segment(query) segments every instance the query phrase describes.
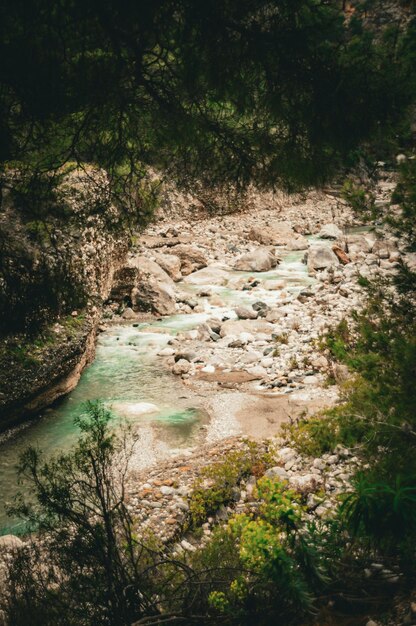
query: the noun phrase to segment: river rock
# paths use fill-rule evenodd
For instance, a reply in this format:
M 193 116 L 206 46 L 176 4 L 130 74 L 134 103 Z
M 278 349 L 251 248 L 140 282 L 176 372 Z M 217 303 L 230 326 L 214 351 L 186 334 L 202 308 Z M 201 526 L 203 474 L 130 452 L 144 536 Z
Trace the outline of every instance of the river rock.
M 177 255 L 157 253 L 155 255 L 156 261 L 165 272 L 171 277 L 173 281 L 177 282 L 182 278 L 181 271 L 181 261 Z
M 351 376 L 347 366 L 343 364 L 335 363 L 332 365 L 332 369 L 335 380 L 337 384 L 341 384 L 347 381 Z
M 288 472 L 283 468 L 279 466 L 274 466 L 276 467 L 269 468 L 265 473 L 266 477 L 273 479 L 282 480 L 286 480 L 290 477 L 289 476 Z
M 344 265 L 350 263 L 350 259 L 346 252 L 340 247 L 335 245 L 331 248 L 337 257 L 340 263 Z
M 191 365 L 189 361 L 184 359 L 180 359 L 179 361 L 175 362 L 175 363 L 172 368 L 172 373 L 176 375 L 179 375 L 186 374 L 190 371 Z
M 159 411 L 159 407 L 153 403 L 145 402 L 126 403 L 120 402 L 113 405 L 115 409 L 126 415 L 138 416 L 155 413 Z
M 289 481 L 290 487 L 301 493 L 305 495 L 317 491 L 323 484 L 323 480 L 319 475 L 310 473 L 311 474 L 301 475 L 290 476 Z
M 174 284 L 169 275 L 155 262 L 144 256 L 138 256 L 129 260 L 128 264 L 119 270 L 114 277 L 114 281 L 115 285 L 112 292 L 112 297 L 119 300 L 130 296 L 134 310 L 150 311 L 162 315 L 170 315 L 176 312 L 176 302 Z
M 174 288 L 170 284 L 171 279 L 169 277 L 169 282 L 161 282 L 154 276 L 144 272 L 140 272 L 139 277 L 139 283 L 137 287 L 132 290 L 132 300 L 134 308 L 144 311 L 150 311 L 157 314 L 164 315 L 173 315 L 176 311 L 176 300 Z
M 265 318 L 269 310 L 269 306 L 265 302 L 261 301 L 256 301 L 252 306 L 253 310 L 257 312 L 259 316 Z
M 372 248 L 372 253 L 380 259 L 389 259 L 392 253 L 397 250 L 397 243 L 393 240 L 382 240 L 376 240 Z
M 128 320 L 132 320 L 137 318 L 137 316 L 136 314 L 131 307 L 127 307 L 124 311 L 122 315 L 123 319 Z
M 158 352 L 157 355 L 163 357 L 169 357 L 174 355 L 175 354 L 175 350 L 171 348 L 167 347 L 165 347 Z
M 278 261 L 271 249 L 264 247 L 260 247 L 245 254 L 238 258 L 234 265 L 234 269 L 239 271 L 260 272 L 268 271 L 277 265 Z
M 24 542 L 20 538 L 16 536 L 11 534 L 0 536 L 0 551 L 8 552 L 20 549 L 24 546 Z
M 294 238 L 295 233 L 290 222 L 280 221 L 276 221 L 268 226 L 260 227 L 256 226 L 251 228 L 249 232 L 248 238 L 253 241 L 257 241 L 263 245 L 285 245 Z
M 257 319 L 259 313 L 252 308 L 243 306 L 240 306 L 234 309 L 234 310 L 239 319 Z
M 297 235 L 297 236 L 289 241 L 286 245 L 287 250 L 292 251 L 297 251 L 306 250 L 309 246 L 309 242 L 306 237 L 305 237 L 301 235 Z
M 233 336 L 241 338 L 242 333 L 247 333 L 251 335 L 254 335 L 258 333 L 265 333 L 270 335 L 273 329 L 272 324 L 262 320 L 250 320 L 227 320 L 221 325 L 220 334 L 221 337 Z
M 336 267 L 339 263 L 338 259 L 333 250 L 328 247 L 324 246 L 311 246 L 308 251 L 307 256 L 307 262 L 308 270 L 309 274 L 314 274 L 316 271 L 325 269 L 331 267 Z
M 226 285 L 229 277 L 229 275 L 226 270 L 212 265 L 206 267 L 196 271 L 190 274 L 184 278 L 184 282 L 189 284 L 196 285 L 219 285 L 221 286 Z
M 319 231 L 318 236 L 323 239 L 338 239 L 342 236 L 342 232 L 340 228 L 336 224 L 332 223 L 329 223 L 322 226 L 321 230 Z
M 186 352 L 181 352 L 176 354 L 174 358 L 176 363 L 182 359 L 190 362 L 194 361 L 197 357 L 197 354 L 193 351 L 190 351 Z
M 364 254 L 370 253 L 375 242 L 374 236 L 370 232 L 365 234 L 348 235 L 345 239 L 348 249 L 348 253 L 351 258 L 355 258 L 360 252 L 366 253 Z
M 326 357 L 322 355 L 320 355 L 311 360 L 311 365 L 316 369 L 326 369 L 328 366 L 328 361 Z
M 186 276 L 198 270 L 207 266 L 207 259 L 204 253 L 200 249 L 193 245 L 179 244 L 174 247 L 174 254 L 180 258 L 181 264 L 181 271 L 183 276 Z
M 262 286 L 266 290 L 271 291 L 284 289 L 286 285 L 285 281 L 281 280 L 265 280 Z

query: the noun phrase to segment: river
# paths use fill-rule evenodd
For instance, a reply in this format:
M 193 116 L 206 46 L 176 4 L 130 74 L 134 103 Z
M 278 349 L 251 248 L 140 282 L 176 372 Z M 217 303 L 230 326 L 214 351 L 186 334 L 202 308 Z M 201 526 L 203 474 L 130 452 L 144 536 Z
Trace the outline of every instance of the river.
M 154 462 L 159 454 L 174 454 L 176 450 L 191 447 L 203 436 L 203 428 L 209 418 L 202 406 L 186 389 L 180 379 L 161 366 L 157 353 L 166 345 L 172 336 L 183 330 L 195 328 L 214 313 L 229 317 L 236 317 L 232 308 L 239 304 L 249 304 L 257 300 L 269 302 L 276 301 L 277 292 L 260 289 L 254 292 L 237 290 L 211 285 L 211 289 L 217 292 L 225 306 L 213 307 L 206 298 L 201 300 L 206 312 L 195 314 L 181 314 L 144 324 L 130 323 L 111 327 L 99 335 L 95 360 L 84 372 L 77 387 L 69 394 L 36 418 L 0 436 L 0 534 L 20 532 L 21 523 L 7 517 L 6 508 L 13 500 L 18 489 L 16 472 L 19 456 L 29 445 L 35 446 L 49 454 L 69 449 L 76 441 L 80 433 L 74 424 L 74 417 L 84 410 L 83 404 L 88 400 L 99 399 L 111 408 L 117 418 L 125 418 L 141 431 L 140 464 L 145 465 Z M 263 280 L 283 280 L 286 292 L 296 292 L 313 282 L 301 260 L 305 254 L 301 251 L 288 253 L 274 270 L 254 275 Z M 230 277 L 253 276 L 253 273 L 230 271 Z M 181 285 L 185 290 L 196 293 L 201 287 Z

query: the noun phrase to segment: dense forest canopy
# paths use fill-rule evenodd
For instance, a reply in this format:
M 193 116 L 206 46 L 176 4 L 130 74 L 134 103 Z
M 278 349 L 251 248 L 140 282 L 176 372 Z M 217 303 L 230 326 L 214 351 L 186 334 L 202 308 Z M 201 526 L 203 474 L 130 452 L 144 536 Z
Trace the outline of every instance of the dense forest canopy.
M 145 223 L 155 202 L 152 185 L 142 183 L 149 166 L 185 188 L 221 186 L 234 194 L 249 184 L 292 190 L 329 181 L 344 165 L 352 166 L 366 154 L 373 160 L 391 156 L 411 139 L 411 106 L 415 95 L 416 28 L 408 2 L 393 4 L 392 19 L 381 26 L 371 20 L 377 0 L 355 3 L 352 11 L 345 11 L 345 3 L 333 0 L 236 0 L 195 2 L 191 0 L 132 0 L 119 3 L 112 0 L 5 0 L 0 6 L 0 191 L 2 200 L 0 226 L 0 313 L 6 324 L 1 332 L 38 326 L 50 317 L 85 305 L 85 288 L 74 278 L 67 259 L 57 258 L 50 234 L 67 224 L 68 213 L 55 193 L 67 173 L 80 166 L 90 181 L 89 167 L 102 168 L 109 183 L 97 190 L 99 197 L 107 194 L 123 218 L 109 225 L 103 202 L 99 213 L 111 230 L 135 228 Z M 6 214 L 11 205 L 18 211 L 18 220 L 13 228 Z
M 361 7 L 346 19 L 341 2 L 333 0 L 237 0 L 195 2 L 191 0 L 151 0 L 116 2 L 110 0 L 77 2 L 73 0 L 5 0 L 0 7 L 0 163 L 19 161 L 39 171 L 55 169 L 68 161 L 96 163 L 107 170 L 116 181 L 140 172 L 143 164 L 157 166 L 185 183 L 197 177 L 211 183 L 229 180 L 241 185 L 253 180 L 262 184 L 291 186 L 322 182 L 366 140 L 385 134 L 411 101 L 414 84 L 411 71 L 415 55 L 412 23 L 406 32 L 393 25 L 377 38 L 368 25 L 363 25 Z

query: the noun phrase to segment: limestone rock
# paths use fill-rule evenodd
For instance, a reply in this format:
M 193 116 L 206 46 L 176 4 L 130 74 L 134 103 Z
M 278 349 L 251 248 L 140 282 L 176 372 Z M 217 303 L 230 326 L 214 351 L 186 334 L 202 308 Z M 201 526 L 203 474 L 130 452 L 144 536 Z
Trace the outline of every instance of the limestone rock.
M 278 260 L 275 256 L 273 251 L 268 248 L 260 247 L 245 254 L 238 258 L 234 265 L 234 269 L 240 271 L 246 271 L 261 272 L 268 271 L 277 265 Z
M 184 282 L 189 284 L 196 285 L 218 285 L 222 286 L 226 284 L 228 280 L 229 276 L 226 270 L 220 268 L 212 265 L 206 267 L 196 271 L 192 273 L 185 277 Z
M 290 477 L 289 481 L 290 487 L 301 493 L 305 495 L 316 491 L 323 485 L 323 481 L 321 477 L 315 474 L 310 473 L 305 475 L 297 475 Z
M 323 225 L 321 229 L 318 234 L 318 237 L 325 239 L 338 239 L 342 236 L 342 232 L 340 228 L 335 224 L 333 223 L 330 223 Z
M 136 319 L 136 314 L 131 307 L 127 307 L 124 311 L 122 315 L 123 319 L 130 320 Z
M 309 273 L 312 274 L 319 270 L 322 270 L 331 267 L 336 267 L 339 263 L 338 259 L 333 250 L 328 247 L 324 246 L 313 246 L 309 248 L 307 255 L 307 264 Z
M 290 477 L 288 473 L 284 468 L 277 466 L 270 468 L 265 472 L 266 477 L 273 479 L 282 480 L 286 480 Z
M 207 259 L 204 253 L 197 247 L 191 244 L 178 244 L 173 249 L 174 254 L 180 258 L 181 264 L 181 271 L 183 276 L 186 276 L 194 272 L 207 266 Z
M 249 233 L 248 238 L 253 241 L 257 241 L 263 245 L 285 245 L 293 239 L 295 233 L 290 222 L 282 221 L 276 221 L 266 227 L 252 227 Z
M 24 546 L 23 542 L 20 538 L 16 536 L 11 534 L 0 536 L 0 551 L 4 551 L 6 552 L 16 550 Z
M 172 368 L 172 373 L 176 375 L 178 375 L 187 374 L 190 370 L 191 366 L 190 362 L 184 359 L 181 359 L 175 363 Z
M 240 306 L 235 309 L 235 313 L 236 313 L 239 319 L 257 319 L 259 313 L 250 307 Z
M 176 313 L 176 301 L 174 283 L 167 273 L 156 263 L 145 257 L 140 257 L 135 260 L 135 265 L 137 269 L 135 280 L 135 286 L 132 290 L 131 297 L 133 308 L 144 311 L 150 311 L 162 315 L 170 315 Z
M 158 253 L 155 255 L 156 261 L 161 268 L 176 282 L 180 280 L 182 276 L 181 273 L 181 261 L 178 256 L 171 254 L 166 254 Z

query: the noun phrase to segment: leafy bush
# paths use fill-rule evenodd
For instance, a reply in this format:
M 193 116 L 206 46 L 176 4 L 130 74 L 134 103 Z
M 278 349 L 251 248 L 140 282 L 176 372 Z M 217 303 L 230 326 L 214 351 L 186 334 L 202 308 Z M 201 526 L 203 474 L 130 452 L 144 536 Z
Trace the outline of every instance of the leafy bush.
M 261 453 L 257 445 L 249 441 L 247 450 L 230 452 L 224 460 L 210 465 L 202 471 L 201 476 L 196 480 L 190 500 L 191 526 L 195 528 L 206 520 L 208 516 L 217 512 L 220 507 L 232 501 L 235 494 L 235 489 L 242 478 L 253 474 L 262 476 L 271 462 L 271 457 L 265 453 Z
M 81 438 L 73 450 L 46 461 L 36 449 L 30 448 L 21 456 L 20 471 L 28 491 L 35 498 L 29 502 L 21 496 L 13 510 L 36 534 L 32 543 L 17 555 L 10 567 L 7 591 L 1 600 L 1 606 L 13 626 L 51 626 L 58 623 L 63 626 L 83 626 L 87 625 L 126 626 L 146 616 L 149 624 L 157 623 L 161 612 L 160 603 L 162 596 L 170 607 L 183 611 L 183 566 L 165 558 L 158 542 L 153 537 L 139 538 L 136 533 L 133 519 L 125 500 L 125 481 L 133 441 L 126 430 L 117 435 L 110 428 L 111 414 L 99 403 L 88 403 L 86 414 L 75 420 L 81 431 Z
M 400 178 L 392 197 L 392 203 L 396 203 L 400 204 L 400 212 L 396 215 L 390 215 L 387 220 L 389 224 L 393 226 L 397 234 L 405 239 L 410 251 L 416 251 L 416 161 L 410 160 L 402 165 L 400 169 Z
M 354 373 L 353 379 L 343 387 L 344 402 L 321 419 L 316 418 L 300 424 L 299 431 L 292 429 L 291 434 L 297 445 L 314 453 L 327 450 L 338 442 L 351 446 L 359 444 L 359 450 L 365 466 L 355 477 L 352 492 L 347 495 L 340 509 L 342 522 L 358 543 L 363 542 L 382 552 L 404 559 L 416 536 L 416 273 L 402 262 L 392 279 L 360 280 L 361 286 L 367 290 L 367 302 L 363 310 L 352 314 L 350 320 L 345 320 L 325 336 L 323 345 L 331 354 L 333 359 L 343 361 Z M 387 218 L 410 251 L 415 247 L 415 234 L 416 168 L 414 162 L 407 162 L 401 169 L 400 180 L 391 202 L 400 202 L 400 208 Z
M 367 539 L 371 544 L 387 553 L 397 549 L 406 551 L 412 546 L 416 532 L 416 476 L 412 475 L 402 476 L 397 474 L 393 483 L 390 477 L 377 476 L 373 473 L 367 474 L 360 472 L 355 478 L 353 485 L 353 491 L 345 497 L 340 509 L 341 516 L 354 536 Z
M 365 220 L 376 219 L 375 196 L 361 185 L 359 185 L 348 179 L 344 183 L 341 193 L 343 198 L 348 202 L 353 210 L 361 219 Z
M 300 452 L 309 456 L 318 457 L 325 453 L 333 452 L 337 445 L 341 444 L 347 447 L 352 447 L 363 441 L 369 430 L 368 424 L 352 412 L 347 412 L 345 405 L 324 412 L 309 418 L 303 418 L 296 421 L 291 424 L 283 425 L 283 431 L 290 440 L 291 444 Z
M 240 624 L 266 624 L 270 623 L 287 624 L 287 620 L 311 610 L 316 592 L 327 583 L 328 550 L 324 549 L 320 530 L 315 525 L 305 523 L 300 495 L 289 489 L 286 484 L 263 477 L 258 482 L 257 495 L 261 502 L 258 512 L 252 515 L 240 514 L 231 518 L 226 527 L 216 533 L 213 540 L 197 559 L 209 556 L 211 564 L 220 555 L 219 546 L 229 545 L 227 553 L 234 558 L 226 561 L 229 566 L 233 564 L 234 570 L 230 567 L 228 584 L 209 592 L 209 604 L 225 619 Z M 205 566 L 210 561 L 204 561 Z

